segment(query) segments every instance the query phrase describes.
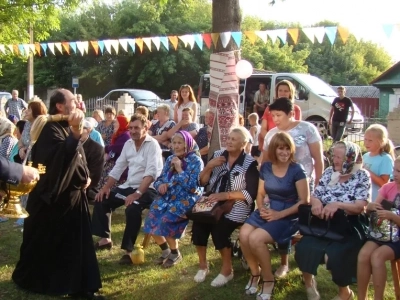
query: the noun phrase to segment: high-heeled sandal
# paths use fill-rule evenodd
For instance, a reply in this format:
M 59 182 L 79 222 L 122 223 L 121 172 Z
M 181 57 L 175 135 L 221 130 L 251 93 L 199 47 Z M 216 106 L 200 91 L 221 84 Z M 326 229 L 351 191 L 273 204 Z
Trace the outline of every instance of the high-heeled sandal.
M 276 281 L 275 280 L 271 281 L 265 281 L 263 280 L 261 284 L 262 284 L 261 290 L 260 291 L 257 295 L 257 300 L 270 300 L 272 296 L 275 286 Z M 274 284 L 270 293 L 264 293 L 263 288 L 264 290 L 264 283 L 272 283 Z
M 258 286 L 260 275 L 252 275 L 251 273 L 251 279 L 247 284 L 245 287 L 245 294 L 248 295 L 252 295 L 256 294 L 258 290 Z M 253 281 L 255 278 L 259 278 L 257 280 L 257 285 L 255 286 L 253 286 Z

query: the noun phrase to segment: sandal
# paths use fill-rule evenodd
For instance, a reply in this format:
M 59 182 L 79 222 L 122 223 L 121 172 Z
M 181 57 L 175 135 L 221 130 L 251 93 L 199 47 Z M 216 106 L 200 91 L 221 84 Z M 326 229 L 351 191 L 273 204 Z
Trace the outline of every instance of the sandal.
M 175 259 L 172 259 L 168 257 L 167 259 L 162 265 L 163 268 L 170 268 L 182 261 L 182 255 L 178 255 Z
M 270 300 L 272 296 L 275 286 L 275 280 L 271 281 L 264 281 L 263 279 L 262 283 L 262 287 L 261 290 L 257 295 L 257 300 Z M 272 283 L 274 284 L 270 293 L 264 293 L 263 288 L 264 290 L 264 283 Z
M 245 294 L 248 295 L 252 295 L 256 294 L 258 290 L 258 286 L 260 275 L 252 275 L 251 273 L 251 278 L 250 280 L 245 287 Z M 253 281 L 255 278 L 259 278 L 256 281 L 257 285 L 255 286 L 253 286 Z

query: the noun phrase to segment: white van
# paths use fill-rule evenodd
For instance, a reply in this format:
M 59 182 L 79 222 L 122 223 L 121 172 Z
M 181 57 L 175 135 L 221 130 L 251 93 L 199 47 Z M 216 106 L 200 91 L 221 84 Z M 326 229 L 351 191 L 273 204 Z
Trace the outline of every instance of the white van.
M 303 120 L 313 122 L 318 128 L 321 136 L 327 137 L 329 131 L 327 126 L 332 102 L 338 96 L 329 85 L 317 77 L 308 74 L 292 73 L 276 73 L 264 71 L 254 70 L 252 75 L 245 80 L 240 80 L 239 91 L 240 96 L 239 111 L 246 120 L 248 115 L 253 112 L 253 98 L 255 93 L 259 88 L 259 83 L 264 83 L 270 91 L 270 99 L 275 99 L 275 87 L 277 83 L 283 80 L 287 80 L 292 82 L 296 89 L 296 104 L 300 106 Z M 198 98 L 200 102 L 201 110 L 201 116 L 203 116 L 205 111 L 209 106 L 210 77 L 209 74 L 203 74 L 200 79 Z M 363 127 L 364 119 L 358 107 L 354 103 L 355 112 L 353 122 L 347 126 L 348 132 L 356 133 L 361 131 Z

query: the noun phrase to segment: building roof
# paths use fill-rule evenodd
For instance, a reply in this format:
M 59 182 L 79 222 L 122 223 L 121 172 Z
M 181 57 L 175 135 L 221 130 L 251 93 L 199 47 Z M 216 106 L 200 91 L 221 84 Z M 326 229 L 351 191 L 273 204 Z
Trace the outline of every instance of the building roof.
M 345 86 L 346 90 L 346 96 L 347 96 L 351 98 L 379 98 L 380 92 L 378 88 L 373 86 Z M 336 92 L 338 87 L 339 86 L 332 86 L 331 88 Z
M 399 67 L 400 67 L 400 61 L 393 65 L 388 69 L 385 71 L 371 82 L 370 84 L 374 84 L 378 83 L 378 85 L 380 80 L 381 82 L 383 78 L 384 79 L 393 71 Z

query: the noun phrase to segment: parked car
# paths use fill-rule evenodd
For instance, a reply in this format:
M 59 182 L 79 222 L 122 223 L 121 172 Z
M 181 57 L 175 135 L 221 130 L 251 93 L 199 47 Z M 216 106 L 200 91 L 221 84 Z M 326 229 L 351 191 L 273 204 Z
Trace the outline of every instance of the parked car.
M 12 97 L 11 93 L 7 92 L 4 92 L 0 91 L 0 99 L 4 98 L 3 97 L 7 99 L 8 101 L 8 99 L 12 98 Z
M 153 92 L 148 90 L 138 89 L 114 89 L 107 93 L 104 97 L 97 100 L 96 103 L 96 109 L 103 109 L 107 105 L 112 105 L 116 108 L 116 103 L 120 97 L 126 93 L 132 97 L 135 102 L 134 106 L 135 110 L 138 106 L 146 106 L 149 110 L 149 112 L 153 112 L 155 110 L 162 100 Z

